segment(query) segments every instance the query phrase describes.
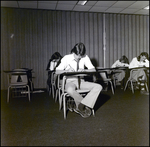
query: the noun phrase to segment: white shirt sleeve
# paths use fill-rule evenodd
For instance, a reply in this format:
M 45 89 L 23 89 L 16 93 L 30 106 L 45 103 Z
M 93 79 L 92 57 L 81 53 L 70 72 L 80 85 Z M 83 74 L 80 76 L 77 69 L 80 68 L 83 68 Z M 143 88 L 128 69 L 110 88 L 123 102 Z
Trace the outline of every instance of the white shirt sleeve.
M 131 61 L 129 65 L 129 69 L 132 68 L 139 67 L 139 63 L 136 57 L 134 57 Z
M 113 68 L 114 68 L 118 66 L 119 62 L 119 60 L 116 60 L 112 66 L 110 67 Z
M 95 68 L 92 63 L 89 57 L 87 56 L 89 55 L 86 55 L 84 61 L 85 59 L 84 64 L 88 69 L 91 69 Z
M 58 67 L 56 67 L 56 70 L 64 70 L 68 64 L 67 63 L 67 55 L 65 55 L 61 60 L 61 61 Z
M 146 59 L 145 62 L 143 62 L 146 67 L 149 67 L 149 60 Z

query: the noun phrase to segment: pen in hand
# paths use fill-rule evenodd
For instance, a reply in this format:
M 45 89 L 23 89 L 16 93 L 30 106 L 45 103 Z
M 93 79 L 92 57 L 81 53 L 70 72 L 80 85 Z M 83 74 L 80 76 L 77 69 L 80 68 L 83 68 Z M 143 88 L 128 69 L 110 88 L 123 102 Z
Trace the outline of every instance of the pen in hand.
M 67 70 L 70 72 L 74 72 L 75 71 L 71 66 L 69 63 L 70 68 Z

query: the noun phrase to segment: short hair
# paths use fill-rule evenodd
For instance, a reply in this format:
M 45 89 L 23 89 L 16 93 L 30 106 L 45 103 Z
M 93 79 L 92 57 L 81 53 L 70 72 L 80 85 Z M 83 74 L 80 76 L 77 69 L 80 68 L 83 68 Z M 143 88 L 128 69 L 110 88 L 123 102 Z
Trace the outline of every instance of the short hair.
M 84 44 L 80 42 L 81 43 L 77 43 L 71 51 L 71 53 L 76 53 L 74 54 L 79 55 L 84 56 L 86 52 L 86 49 Z
M 146 52 L 141 52 L 141 53 L 137 58 L 138 61 L 140 61 L 141 56 L 145 56 L 147 60 L 148 58 L 148 53 Z

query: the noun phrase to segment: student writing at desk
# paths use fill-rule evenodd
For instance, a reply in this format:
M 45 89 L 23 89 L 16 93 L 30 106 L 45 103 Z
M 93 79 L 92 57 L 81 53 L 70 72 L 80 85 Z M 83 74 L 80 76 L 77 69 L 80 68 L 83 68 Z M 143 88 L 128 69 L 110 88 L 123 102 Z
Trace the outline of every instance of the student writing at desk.
M 121 58 L 115 61 L 111 67 L 112 68 L 116 68 L 119 67 L 117 68 L 122 67 L 129 67 L 129 62 L 128 58 L 124 55 L 122 56 L 121 57 Z M 113 78 L 116 78 L 119 83 L 120 81 L 121 85 L 121 89 L 125 88 L 124 87 L 125 81 L 126 83 L 125 77 L 126 71 L 124 70 L 115 69 L 117 70 L 114 70 L 119 72 L 114 74 L 115 77 Z
M 76 108 L 74 108 L 74 111 L 79 114 L 83 117 L 85 118 L 90 116 L 91 113 L 88 112 L 92 110 L 89 108 L 93 108 L 98 97 L 102 89 L 102 86 L 99 84 L 92 82 L 84 81 L 84 79 L 81 79 L 80 85 L 80 89 L 88 89 L 91 91 L 83 98 L 76 90 L 78 87 L 78 78 L 72 77 L 69 80 L 68 78 L 66 84 L 65 88 L 68 94 L 74 99 L 76 106 Z M 86 49 L 84 44 L 82 43 L 77 43 L 71 51 L 71 54 L 66 55 L 61 59 L 61 63 L 59 65 L 56 69 L 56 73 L 58 73 L 58 74 L 68 71 L 66 72 L 84 71 L 96 71 L 95 68 L 91 62 L 90 58 L 86 54 Z M 84 66 L 88 68 L 84 70 Z
M 141 89 L 141 93 L 146 94 L 150 94 L 146 92 L 144 86 L 144 81 L 148 79 L 147 78 L 146 74 L 144 70 L 144 68 L 138 68 L 141 67 L 149 67 L 148 53 L 146 52 L 142 52 L 138 57 L 134 57 L 131 62 L 130 61 L 129 68 L 130 70 L 134 68 L 137 68 L 137 71 L 134 71 L 132 75 L 132 77 L 136 82 L 137 80 L 137 84 L 138 84 L 136 88 L 139 89 Z

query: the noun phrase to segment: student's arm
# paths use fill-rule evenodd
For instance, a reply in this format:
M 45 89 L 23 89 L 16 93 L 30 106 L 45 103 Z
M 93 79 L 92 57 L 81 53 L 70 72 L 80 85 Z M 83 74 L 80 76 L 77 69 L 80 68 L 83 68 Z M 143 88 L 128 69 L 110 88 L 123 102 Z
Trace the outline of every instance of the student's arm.
M 58 67 L 56 67 L 56 74 L 60 74 L 66 72 L 73 72 L 74 70 L 70 65 L 69 63 L 68 65 L 68 60 L 67 56 L 64 56 L 61 60 L 61 61 Z
M 138 62 L 136 58 L 133 58 L 130 63 L 129 66 L 129 70 L 131 68 L 138 67 L 138 65 L 136 65 L 137 63 Z
M 88 68 L 83 70 L 85 71 L 89 71 L 93 72 L 96 71 L 96 70 L 91 61 L 89 57 L 88 58 L 87 54 L 84 60 L 86 61 L 84 62 L 86 67 Z
M 117 67 L 117 65 L 119 61 L 118 59 L 117 61 L 115 61 L 113 65 L 110 67 L 113 68 Z

